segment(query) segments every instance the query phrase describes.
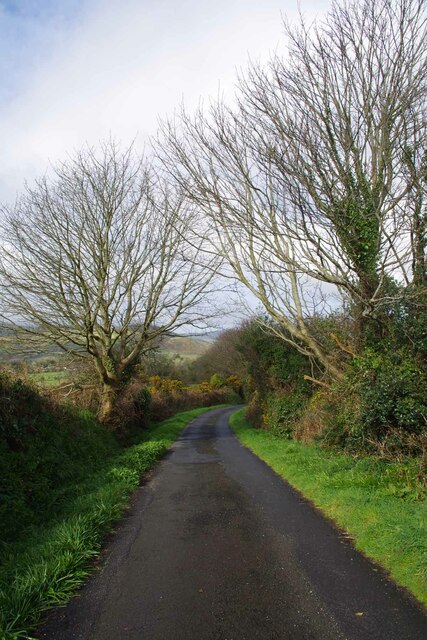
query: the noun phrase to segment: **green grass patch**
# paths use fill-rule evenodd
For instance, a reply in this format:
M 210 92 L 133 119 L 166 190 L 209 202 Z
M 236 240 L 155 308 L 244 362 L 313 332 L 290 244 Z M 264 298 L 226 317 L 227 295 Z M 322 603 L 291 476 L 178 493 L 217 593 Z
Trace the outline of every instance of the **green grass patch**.
M 192 420 L 213 407 L 205 407 L 180 413 L 142 433 L 143 440 L 124 450 L 115 447 L 113 452 L 110 446 L 104 465 L 94 472 L 92 467 L 86 465 L 86 477 L 79 476 L 75 482 L 70 482 L 65 491 L 67 500 L 61 500 L 61 508 L 44 512 L 47 519 L 44 524 L 38 522 L 25 530 L 25 535 L 2 546 L 0 574 L 0 640 L 23 640 L 31 637 L 30 631 L 40 618 L 42 612 L 56 605 L 65 603 L 84 580 L 91 569 L 91 561 L 100 553 L 103 537 L 111 529 L 112 523 L 120 517 L 131 493 L 138 485 L 142 474 L 151 468 L 170 446 L 185 426 Z
M 427 604 L 427 509 L 425 489 L 419 476 L 419 466 L 415 460 L 393 463 L 368 457 L 353 457 L 336 451 L 281 438 L 263 430 L 253 428 L 244 417 L 244 410 L 239 410 L 231 416 L 230 423 L 233 430 L 243 444 L 249 448 L 294 487 L 299 490 L 340 527 L 351 535 L 357 548 L 386 569 L 397 583 L 409 589 L 422 603 Z
M 52 387 L 59 386 L 66 383 L 70 381 L 70 373 L 67 371 L 49 371 L 47 372 L 42 372 L 29 374 L 28 378 L 35 383 L 40 385 L 44 387 Z

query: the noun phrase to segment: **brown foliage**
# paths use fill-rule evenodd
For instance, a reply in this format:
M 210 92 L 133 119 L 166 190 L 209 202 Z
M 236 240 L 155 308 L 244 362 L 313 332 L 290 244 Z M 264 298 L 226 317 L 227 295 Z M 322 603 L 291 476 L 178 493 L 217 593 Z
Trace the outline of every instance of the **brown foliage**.
M 80 409 L 87 409 L 95 413 L 98 409 L 100 398 L 100 392 L 99 385 L 95 384 L 88 384 L 70 383 L 60 387 L 56 387 L 47 389 L 42 389 L 41 392 L 44 395 L 48 395 L 54 402 L 59 403 L 71 402 L 74 405 Z
M 307 443 L 311 443 L 321 435 L 325 427 L 326 415 L 325 402 L 329 393 L 323 390 L 318 392 L 311 397 L 300 418 L 295 424 L 293 436 L 295 439 Z
M 245 416 L 250 423 L 256 427 L 266 428 L 265 417 L 265 403 L 259 391 L 255 390 L 252 394 L 249 402 L 246 409 Z

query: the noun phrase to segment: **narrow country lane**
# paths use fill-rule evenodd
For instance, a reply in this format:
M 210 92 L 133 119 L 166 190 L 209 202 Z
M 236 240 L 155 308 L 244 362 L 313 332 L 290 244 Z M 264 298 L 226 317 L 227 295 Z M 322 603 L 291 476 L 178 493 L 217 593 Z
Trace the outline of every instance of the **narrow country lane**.
M 389 582 L 380 570 L 353 549 L 350 543 L 303 498 L 233 437 L 228 426 L 231 409 L 218 409 L 203 415 L 192 423 L 136 494 L 132 506 L 109 543 L 102 568 L 93 575 L 77 597 L 65 607 L 52 612 L 37 636 L 45 640 L 333 640 L 424 640 L 427 636 L 427 618 L 420 608 L 402 591 Z

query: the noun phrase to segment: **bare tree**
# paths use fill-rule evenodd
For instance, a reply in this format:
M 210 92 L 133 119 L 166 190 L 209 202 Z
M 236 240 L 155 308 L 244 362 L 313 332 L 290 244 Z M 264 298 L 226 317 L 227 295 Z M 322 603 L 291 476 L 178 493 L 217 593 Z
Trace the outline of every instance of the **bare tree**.
M 229 270 L 263 305 L 274 322 L 266 324 L 305 355 L 313 357 L 336 376 L 340 375 L 338 368 L 309 330 L 306 320 L 322 302 L 316 294 L 314 281 L 308 282 L 307 276 L 298 267 L 291 239 L 278 228 L 282 203 L 282 190 L 272 176 L 266 174 L 256 161 L 248 144 L 252 131 L 231 110 L 222 105 L 212 107 L 208 118 L 201 111 L 193 117 L 183 113 L 178 128 L 172 123 L 165 124 L 161 143 L 163 160 L 199 213 L 200 219 L 199 227 L 210 243 L 212 253 L 220 255 L 229 266 Z
M 233 272 L 263 304 L 283 337 L 317 361 L 333 376 L 340 376 L 340 363 L 314 338 L 307 318 L 323 303 L 327 287 L 350 300 L 358 310 L 361 343 L 371 339 L 380 323 L 381 310 L 400 295 L 398 288 L 413 282 L 413 271 L 425 285 L 425 247 L 426 49 L 427 43 L 424 4 L 421 0 L 360 0 L 352 4 L 334 5 L 323 23 L 308 28 L 302 19 L 299 28 L 287 28 L 288 55 L 285 59 L 275 56 L 267 68 L 252 66 L 247 77 L 241 80 L 237 107 L 231 108 L 219 103 L 193 117 L 183 112 L 177 122 L 165 123 L 160 141 L 164 162 L 192 201 L 203 211 L 210 225 L 212 244 L 227 261 Z
M 191 240 L 189 213 L 181 196 L 165 187 L 145 161 L 134 154 L 131 147 L 122 152 L 113 141 L 101 145 L 100 150 L 87 149 L 55 169 L 54 178 L 39 180 L 34 188 L 27 187 L 14 208 L 4 209 L 3 232 L 0 265 L 2 314 L 6 321 L 39 342 L 53 343 L 77 356 L 93 359 L 102 385 L 102 392 L 99 418 L 107 423 L 113 415 L 116 396 L 127 375 L 143 353 L 158 343 L 158 338 L 184 326 L 200 327 L 212 312 L 204 302 L 213 288 L 217 259 L 200 256 L 201 237 Z
M 423 0 L 361 0 L 355 3 L 334 4 L 324 23 L 309 29 L 302 20 L 299 29 L 287 27 L 288 57 L 285 62 L 276 56 L 266 71 L 253 67 L 248 79 L 243 82 L 242 113 L 256 128 L 256 153 L 266 172 L 276 177 L 288 199 L 287 212 L 282 218 L 285 231 L 295 242 L 298 263 L 303 271 L 318 279 L 336 284 L 347 292 L 359 308 L 362 333 L 377 323 L 382 307 L 392 299 L 393 291 L 388 285 L 391 279 L 410 285 L 414 271 L 419 273 L 423 260 L 421 246 L 426 233 L 425 202 L 421 181 L 425 178 L 422 158 L 426 149 L 427 36 L 425 6 Z

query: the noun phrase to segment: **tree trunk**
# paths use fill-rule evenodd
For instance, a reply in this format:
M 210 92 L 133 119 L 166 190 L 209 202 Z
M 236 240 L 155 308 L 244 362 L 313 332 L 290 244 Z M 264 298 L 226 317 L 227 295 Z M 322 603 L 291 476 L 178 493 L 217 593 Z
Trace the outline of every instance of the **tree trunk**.
M 116 385 L 104 381 L 102 387 L 99 410 L 98 411 L 98 419 L 102 424 L 111 425 L 115 414 L 115 410 L 118 390 Z
M 413 256 L 413 282 L 416 287 L 426 287 L 427 283 L 427 261 L 426 257 L 427 247 L 427 211 L 422 212 L 422 206 L 420 202 L 419 210 L 417 210 L 414 216 L 412 234 Z
M 362 350 L 368 347 L 374 347 L 383 339 L 385 328 L 384 323 L 385 319 L 383 310 L 375 309 L 375 303 L 371 303 L 375 298 L 379 282 L 378 274 L 373 270 L 371 272 L 358 269 L 359 282 L 360 300 L 356 301 L 354 309 L 355 310 L 356 332 L 356 339 L 358 350 Z

